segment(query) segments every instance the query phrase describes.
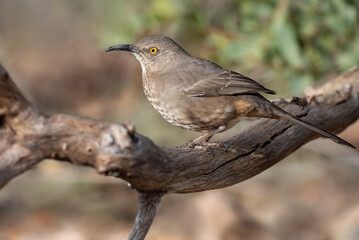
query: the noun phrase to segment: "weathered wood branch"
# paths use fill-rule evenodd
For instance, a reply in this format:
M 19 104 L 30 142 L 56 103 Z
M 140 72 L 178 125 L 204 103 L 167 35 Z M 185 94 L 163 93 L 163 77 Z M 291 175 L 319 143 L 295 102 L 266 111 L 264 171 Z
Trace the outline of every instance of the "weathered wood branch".
M 293 152 L 307 142 L 319 137 L 315 133 L 286 121 L 270 120 L 260 120 L 239 134 L 223 142 L 231 150 L 216 149 L 206 150 L 182 148 L 165 148 L 156 146 L 151 140 L 135 132 L 134 127 L 128 124 L 116 124 L 98 121 L 82 117 L 58 114 L 49 115 L 41 112 L 25 99 L 11 79 L 5 69 L 0 64 L 0 188 L 13 178 L 19 175 L 44 159 L 50 158 L 93 167 L 101 174 L 110 175 L 127 180 L 139 193 L 139 211 L 134 228 L 129 239 L 144 239 L 154 217 L 157 205 L 162 195 L 168 193 L 188 193 L 226 187 L 243 181 L 267 169 Z M 337 134 L 359 118 L 359 69 L 353 69 L 332 81 L 309 93 L 306 97 L 293 99 L 289 101 L 281 100 L 276 103 L 286 110 L 304 119 Z
M 156 211 L 157 207 L 160 202 L 162 195 L 162 193 L 156 192 L 143 192 L 139 191 L 138 194 L 139 208 L 138 213 L 136 217 L 134 226 L 128 239 L 132 240 L 133 239 L 144 239 L 150 227 L 155 216 Z

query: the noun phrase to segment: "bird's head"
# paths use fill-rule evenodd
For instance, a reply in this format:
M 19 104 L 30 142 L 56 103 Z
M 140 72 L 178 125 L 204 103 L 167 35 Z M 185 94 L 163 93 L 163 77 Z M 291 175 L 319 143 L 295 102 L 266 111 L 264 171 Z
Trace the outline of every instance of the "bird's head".
M 143 71 L 148 71 L 161 70 L 166 68 L 170 62 L 174 62 L 178 59 L 184 56 L 190 56 L 181 46 L 171 39 L 167 37 L 163 36 L 156 35 L 147 37 L 135 44 L 121 44 L 112 46 L 106 49 L 105 52 L 114 51 L 128 51 L 134 54 L 136 58 L 140 63 Z

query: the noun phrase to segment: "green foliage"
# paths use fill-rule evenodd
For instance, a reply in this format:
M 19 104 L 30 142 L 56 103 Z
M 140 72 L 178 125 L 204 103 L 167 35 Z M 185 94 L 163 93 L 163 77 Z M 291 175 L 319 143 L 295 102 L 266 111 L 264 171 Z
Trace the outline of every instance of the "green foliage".
M 290 94 L 300 94 L 306 85 L 312 84 L 316 80 L 339 73 L 359 64 L 358 5 L 355 0 L 330 0 L 326 1 L 308 0 L 295 1 L 285 0 L 265 0 L 245 1 L 241 0 L 223 1 L 158 0 L 148 1 L 109 1 L 102 2 L 106 10 L 106 16 L 100 36 L 100 42 L 104 45 L 110 42 L 132 42 L 150 34 L 161 34 L 171 36 L 181 43 L 195 55 L 211 59 L 226 67 L 248 74 L 254 74 L 261 81 L 272 81 L 282 86 L 290 88 Z

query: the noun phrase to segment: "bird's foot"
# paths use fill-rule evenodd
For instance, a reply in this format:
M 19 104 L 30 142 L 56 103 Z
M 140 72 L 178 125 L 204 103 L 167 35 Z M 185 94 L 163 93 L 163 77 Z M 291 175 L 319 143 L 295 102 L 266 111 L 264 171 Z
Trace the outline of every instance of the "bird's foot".
M 231 148 L 225 144 L 220 142 L 214 142 L 200 141 L 195 141 L 196 139 L 180 146 L 182 148 L 192 148 L 202 150 L 209 150 L 213 152 L 215 149 L 219 149 L 225 151 L 225 152 L 230 151 L 236 151 L 235 149 Z
M 200 136 L 187 143 L 180 146 L 182 148 L 195 148 L 197 146 L 201 146 L 209 143 L 210 138 L 214 135 L 210 133 L 206 133 L 206 134 Z
M 213 142 L 209 142 L 213 135 L 224 130 L 225 126 L 223 126 L 219 128 L 211 131 L 200 136 L 189 142 L 185 144 L 180 146 L 182 148 L 194 148 L 202 150 L 209 150 L 213 152 L 215 148 L 216 149 L 220 149 L 226 152 L 229 151 L 235 152 L 237 151 L 233 148 L 228 147 L 226 144 L 222 143 Z

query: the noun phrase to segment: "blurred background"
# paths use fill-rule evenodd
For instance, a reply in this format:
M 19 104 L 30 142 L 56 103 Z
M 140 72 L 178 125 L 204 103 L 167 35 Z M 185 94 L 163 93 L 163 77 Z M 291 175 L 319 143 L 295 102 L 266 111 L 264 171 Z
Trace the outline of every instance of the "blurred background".
M 149 35 L 156 34 L 166 35 L 176 40 L 191 54 L 212 60 L 226 68 L 248 75 L 278 93 L 279 97 L 302 96 L 306 87 L 319 85 L 328 80 L 359 64 L 359 2 L 355 0 L 283 0 L 227 1 L 205 0 L 155 0 L 151 1 L 91 0 L 26 0 L 0 0 L 0 60 L 23 92 L 35 105 L 45 112 L 74 114 L 112 122 L 122 122 L 129 120 L 135 123 L 138 132 L 151 138 L 159 145 L 174 146 L 181 144 L 199 135 L 173 126 L 162 119 L 146 100 L 142 91 L 140 65 L 130 53 L 103 53 L 108 46 L 121 43 L 133 43 Z M 294 240 L 359 239 L 359 153 L 321 138 L 308 144 L 269 170 L 243 183 L 224 189 L 185 195 L 171 195 L 164 198 L 147 239 L 188 240 L 218 240 L 222 239 L 271 240 L 279 239 Z M 98 176 L 93 170 L 48 160 L 15 179 L 0 192 L 0 239 L 11 240 L 49 240 L 125 239 L 131 229 L 137 211 L 136 194 L 122 180 Z M 339 135 L 359 147 L 359 121 Z M 217 140 L 226 138 L 240 131 L 253 122 L 244 121 L 231 130 L 216 137 Z

